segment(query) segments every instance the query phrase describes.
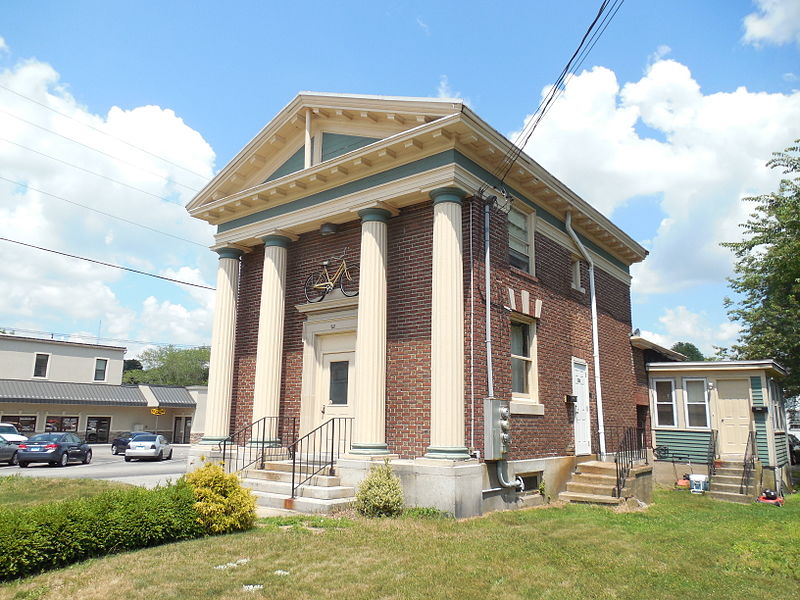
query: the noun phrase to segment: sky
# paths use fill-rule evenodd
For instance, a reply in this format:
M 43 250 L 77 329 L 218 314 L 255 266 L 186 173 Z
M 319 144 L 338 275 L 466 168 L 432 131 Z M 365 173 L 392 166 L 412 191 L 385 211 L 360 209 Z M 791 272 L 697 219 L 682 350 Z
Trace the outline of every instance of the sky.
M 477 2 L 273 2 L 143 1 L 135 3 L 6 0 L 0 8 L 0 237 L 206 286 L 215 284 L 217 257 L 211 250 L 213 227 L 189 217 L 183 206 L 299 91 L 464 98 L 483 120 L 514 140 L 571 55 L 600 5 L 600 0 Z M 648 259 L 632 268 L 633 327 L 658 344 L 693 341 L 706 355 L 735 342 L 739 326 L 728 321 L 723 304 L 734 262 L 720 242 L 741 239 L 741 224 L 753 207 L 742 198 L 776 190 L 781 174 L 765 168 L 770 156 L 800 137 L 800 1 L 788 0 L 627 0 L 527 144 L 525 151 L 649 250 Z M 150 344 L 209 345 L 214 292 L 85 262 L 0 240 L 0 331 L 127 346 L 130 359 Z

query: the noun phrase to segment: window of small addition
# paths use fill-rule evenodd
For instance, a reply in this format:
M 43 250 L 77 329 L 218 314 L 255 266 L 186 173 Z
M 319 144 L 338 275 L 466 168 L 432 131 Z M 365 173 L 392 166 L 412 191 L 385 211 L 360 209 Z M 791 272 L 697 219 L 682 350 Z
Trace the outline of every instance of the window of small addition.
M 94 374 L 94 381 L 106 381 L 106 376 L 108 361 L 107 359 L 97 358 L 96 360 Z
M 656 422 L 658 427 L 676 427 L 677 423 L 675 407 L 675 395 L 674 382 L 671 380 L 654 380 L 654 391 L 656 406 Z
M 708 404 L 707 383 L 705 379 L 684 379 L 683 384 L 685 396 L 686 408 L 686 425 L 690 428 L 708 428 Z
M 511 352 L 511 373 L 512 401 L 511 405 L 512 413 L 533 414 L 543 414 L 542 406 L 538 403 L 538 387 L 536 335 L 536 321 L 513 320 L 511 324 L 510 348 Z
M 49 359 L 50 355 L 48 354 L 37 353 L 35 357 L 35 361 L 34 368 L 33 377 L 40 378 L 46 378 L 48 371 Z
M 509 261 L 511 265 L 535 276 L 534 236 L 535 222 L 535 212 L 528 213 L 515 207 L 511 207 L 508 214 L 509 254 Z

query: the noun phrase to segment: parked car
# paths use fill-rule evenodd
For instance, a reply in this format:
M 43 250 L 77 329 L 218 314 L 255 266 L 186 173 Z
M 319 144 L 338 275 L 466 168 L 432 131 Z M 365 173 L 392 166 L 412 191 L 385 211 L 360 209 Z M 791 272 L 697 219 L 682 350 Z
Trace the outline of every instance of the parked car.
M 124 432 L 112 440 L 111 445 L 111 451 L 113 455 L 124 454 L 130 441 L 136 437 L 142 435 L 156 435 L 152 433 L 144 431 L 138 432 Z
M 147 458 L 157 460 L 171 460 L 173 453 L 171 445 L 163 435 L 148 434 L 146 435 L 139 435 L 130 441 L 125 454 L 125 461 L 129 462 L 134 458 L 140 459 Z
M 18 460 L 17 455 L 19 442 L 7 439 L 4 435 L 0 435 L 0 461 L 4 461 L 13 466 L 17 464 Z
M 0 423 L 0 433 L 6 440 L 10 441 L 19 442 L 23 442 L 29 439 L 25 436 L 20 434 L 19 433 L 15 425 L 8 423 Z
M 790 460 L 791 464 L 800 464 L 800 439 L 796 436 L 792 434 L 788 434 L 789 446 Z
M 39 463 L 46 462 L 53 466 L 65 466 L 71 461 L 79 461 L 87 464 L 91 462 L 92 456 L 92 451 L 89 445 L 82 441 L 76 434 L 67 432 L 53 432 L 49 433 L 36 434 L 18 446 L 18 465 L 23 468 L 27 467 L 32 463 Z

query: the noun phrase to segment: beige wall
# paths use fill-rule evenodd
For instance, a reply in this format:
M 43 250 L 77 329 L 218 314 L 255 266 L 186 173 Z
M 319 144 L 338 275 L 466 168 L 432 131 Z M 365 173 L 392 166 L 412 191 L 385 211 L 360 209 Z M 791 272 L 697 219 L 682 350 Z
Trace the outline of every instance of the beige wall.
M 192 436 L 201 436 L 205 433 L 206 410 L 208 391 L 208 386 L 187 386 L 187 390 L 196 403 L 192 422 L 191 433 Z
M 48 341 L 2 336 L 0 340 L 0 379 L 42 380 L 49 381 L 87 383 L 112 384 L 117 385 L 121 384 L 124 354 L 124 349 L 108 347 L 61 343 Z M 33 378 L 36 354 L 50 354 L 46 378 Z M 95 365 L 97 357 L 108 360 L 105 382 L 94 382 Z

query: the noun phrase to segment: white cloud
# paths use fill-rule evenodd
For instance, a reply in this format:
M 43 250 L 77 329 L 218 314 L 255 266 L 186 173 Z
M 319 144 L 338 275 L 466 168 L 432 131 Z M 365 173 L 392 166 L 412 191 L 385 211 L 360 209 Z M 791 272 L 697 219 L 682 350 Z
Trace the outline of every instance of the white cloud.
M 10 49 L 7 44 L 5 40 L 1 35 L 0 38 L 0 54 L 9 53 Z
M 210 227 L 188 216 L 183 205 L 213 173 L 214 153 L 209 145 L 171 110 L 155 106 L 143 106 L 127 110 L 112 106 L 107 115 L 91 114 L 66 91 L 53 67 L 37 60 L 27 60 L 0 72 L 0 84 L 68 116 L 63 116 L 0 88 L 0 137 L 101 174 L 143 191 L 125 187 L 0 140 L 1 175 L 20 184 L 0 180 L 0 236 L 48 248 L 150 271 L 157 269 L 199 282 L 212 277 L 215 261 L 204 245 L 212 242 Z M 177 291 L 152 279 L 93 264 L 3 242 L 0 275 L 4 293 L 0 295 L 0 325 L 76 332 L 93 332 L 102 320 L 102 337 L 150 340 L 182 344 L 207 343 L 210 338 L 210 291 Z M 202 244 L 195 246 L 91 212 L 34 190 L 41 190 Z M 25 123 L 21 118 L 80 142 L 84 147 Z M 121 138 L 152 153 L 142 152 L 114 138 Z M 84 146 L 94 147 L 120 160 L 96 152 Z M 192 174 L 174 165 L 179 164 L 200 175 Z M 185 319 L 195 319 L 192 327 L 185 325 Z M 109 135 L 84 127 L 85 123 Z
M 754 93 L 742 88 L 726 93 L 704 94 L 686 66 L 673 60 L 661 60 L 651 65 L 640 80 L 620 86 L 614 72 L 599 66 L 574 77 L 528 143 L 525 151 L 607 216 L 636 197 L 658 196 L 664 216 L 654 237 L 647 242 L 651 254 L 643 264 L 633 266 L 633 291 L 648 294 L 676 291 L 701 283 L 721 283 L 731 270 L 731 253 L 718 245 L 722 241 L 740 239 L 740 224 L 752 208 L 741 201 L 742 197 L 775 189 L 780 175 L 764 167 L 772 152 L 783 149 L 800 134 L 800 92 L 789 94 Z M 639 123 L 651 128 L 660 140 L 636 132 Z
M 670 46 L 666 45 L 659 45 L 654 53 L 649 56 L 648 60 L 648 64 L 652 64 L 661 60 L 666 56 L 670 54 L 672 50 Z
M 454 91 L 451 86 L 447 75 L 441 75 L 437 89 L 436 95 L 438 98 L 455 99 L 460 99 L 468 106 L 472 109 L 472 105 L 469 99 L 463 97 L 460 91 Z
M 707 356 L 712 356 L 715 352 L 714 347 L 728 347 L 735 342 L 740 329 L 737 324 L 727 321 L 717 324 L 710 323 L 708 318 L 705 314 L 692 312 L 684 306 L 678 306 L 674 308 L 666 309 L 664 313 L 659 319 L 665 333 L 659 333 L 651 331 L 642 331 L 641 336 L 658 344 L 668 348 L 680 341 L 685 341 L 693 343 Z
M 796 74 L 792 72 L 787 72 L 782 75 L 782 79 L 787 82 L 795 82 L 799 80 L 800 79 L 797 74 Z
M 416 17 L 416 21 L 421 30 L 425 33 L 426 36 L 430 36 L 431 34 L 430 28 L 428 24 L 423 21 L 420 17 Z
M 754 0 L 757 7 L 757 12 L 748 14 L 743 21 L 744 30 L 743 41 L 753 45 L 758 46 L 762 43 L 778 45 L 793 43 L 800 45 L 800 2 L 796 0 Z

